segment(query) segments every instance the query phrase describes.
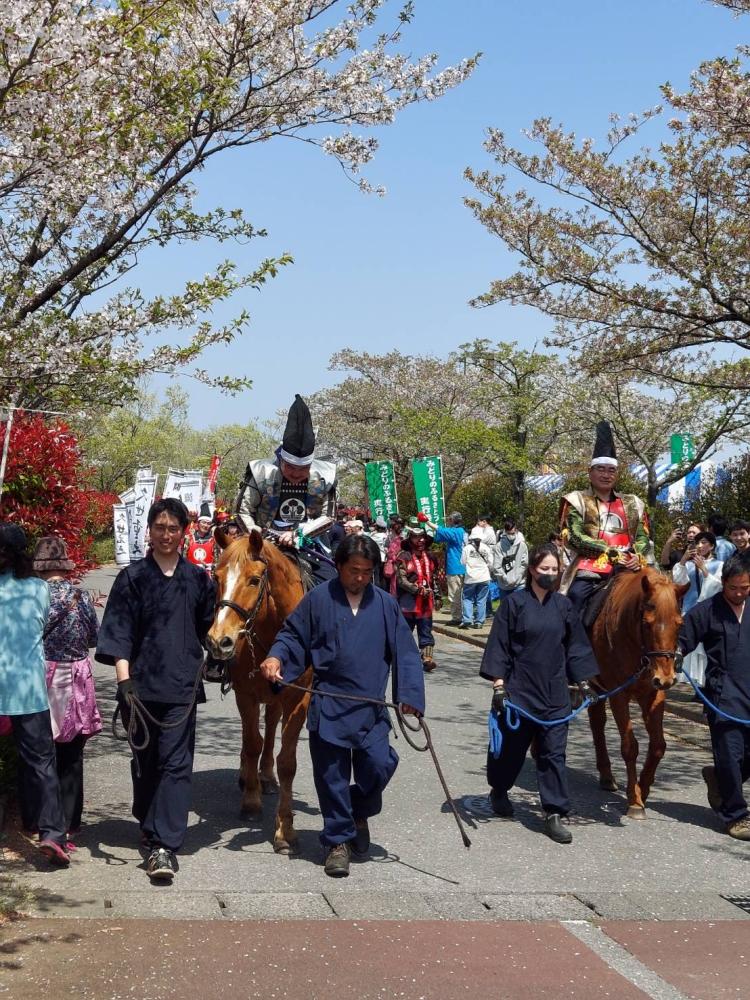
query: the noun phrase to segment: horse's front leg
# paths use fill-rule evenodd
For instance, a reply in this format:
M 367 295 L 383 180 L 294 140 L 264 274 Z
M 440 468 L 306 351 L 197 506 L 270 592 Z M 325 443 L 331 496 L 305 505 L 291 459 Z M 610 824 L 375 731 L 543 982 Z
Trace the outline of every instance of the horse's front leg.
M 666 752 L 666 743 L 663 730 L 663 719 L 665 704 L 665 692 L 660 690 L 651 690 L 639 698 L 639 702 L 643 716 L 645 726 L 649 735 L 648 751 L 640 777 L 640 787 L 642 799 L 645 803 L 652 785 L 658 765 Z
M 600 700 L 588 708 L 589 721 L 595 752 L 597 770 L 599 774 L 599 782 L 600 788 L 610 791 L 616 791 L 618 786 L 613 774 L 611 762 L 606 742 L 605 733 L 607 718 L 605 701 Z
M 276 763 L 280 789 L 273 846 L 277 853 L 292 854 L 296 847 L 297 835 L 293 825 L 293 784 L 297 766 L 297 749 L 300 733 L 305 720 L 309 695 L 305 695 L 301 698 L 292 700 L 292 692 L 287 692 L 290 701 L 285 702 L 282 721 L 281 746 Z
M 641 819 L 645 818 L 645 809 L 637 776 L 637 759 L 639 748 L 630 716 L 629 693 L 625 692 L 612 698 L 610 703 L 613 716 L 619 729 L 621 740 L 621 753 L 626 766 L 627 778 L 627 795 L 628 805 L 627 814 L 630 818 Z
M 274 773 L 274 748 L 276 732 L 282 712 L 282 702 L 277 696 L 265 707 L 263 745 L 259 766 L 261 788 L 264 795 L 274 794 L 278 792 L 279 786 Z
M 242 789 L 242 797 L 240 810 L 242 815 L 258 820 L 262 815 L 261 789 L 258 773 L 258 762 L 263 744 L 259 725 L 260 707 L 257 701 L 242 691 L 234 689 L 242 726 L 242 747 L 240 759 L 240 785 Z

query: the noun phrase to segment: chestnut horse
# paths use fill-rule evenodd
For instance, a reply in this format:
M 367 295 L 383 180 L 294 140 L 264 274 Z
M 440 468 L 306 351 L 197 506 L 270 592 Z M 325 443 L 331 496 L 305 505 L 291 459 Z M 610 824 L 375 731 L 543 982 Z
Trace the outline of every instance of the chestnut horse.
M 215 571 L 217 586 L 217 611 L 206 641 L 209 651 L 219 661 L 231 660 L 230 675 L 242 724 L 242 747 L 240 759 L 241 812 L 254 818 L 262 817 L 262 795 L 279 791 L 273 846 L 278 853 L 293 853 L 297 836 L 293 826 L 292 791 L 299 735 L 306 717 L 309 695 L 287 687 L 276 695 L 258 670 L 285 619 L 302 599 L 303 589 L 298 566 L 256 530 L 231 540 L 217 531 L 217 541 L 223 550 Z M 274 775 L 274 742 L 279 720 L 281 724 L 281 747 L 276 761 L 278 784 Z M 311 673 L 309 669 L 298 682 L 302 687 L 311 685 Z M 265 705 L 263 734 L 260 729 L 260 705 Z
M 605 690 L 613 690 L 637 675 L 635 680 L 609 699 L 611 710 L 620 732 L 621 752 L 627 768 L 627 816 L 639 819 L 645 818 L 645 804 L 659 763 L 666 750 L 663 728 L 665 693 L 676 681 L 676 666 L 680 658 L 677 649 L 678 630 L 682 620 L 678 599 L 687 588 L 675 586 L 668 577 L 653 569 L 644 569 L 639 572 L 624 571 L 615 577 L 603 606 L 590 631 L 591 641 L 600 670 L 596 684 Z M 599 701 L 588 709 L 601 787 L 608 790 L 617 790 L 605 739 L 606 701 Z M 639 746 L 634 734 L 630 714 L 630 701 L 636 701 L 640 708 L 649 738 L 647 755 L 639 777 L 636 767 Z

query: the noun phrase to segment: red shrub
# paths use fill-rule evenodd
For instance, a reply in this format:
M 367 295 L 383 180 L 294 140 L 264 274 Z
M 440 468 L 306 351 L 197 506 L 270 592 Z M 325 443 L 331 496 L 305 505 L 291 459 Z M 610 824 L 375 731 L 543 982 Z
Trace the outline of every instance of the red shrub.
M 8 461 L 0 506 L 0 518 L 21 525 L 33 539 L 46 534 L 60 535 L 66 542 L 69 554 L 79 574 L 95 565 L 90 557 L 92 535 L 103 521 L 103 494 L 91 494 L 87 488 L 88 470 L 83 467 L 76 437 L 62 421 L 47 422 L 42 416 L 16 411 L 12 428 Z M 4 422 L 0 424 L 0 449 L 4 440 L 6 426 Z

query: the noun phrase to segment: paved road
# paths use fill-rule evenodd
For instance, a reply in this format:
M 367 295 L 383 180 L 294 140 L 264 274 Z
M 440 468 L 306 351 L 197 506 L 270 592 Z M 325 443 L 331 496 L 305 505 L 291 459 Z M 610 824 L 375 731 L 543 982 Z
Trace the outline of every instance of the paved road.
M 231 695 L 223 701 L 214 685 L 199 714 L 194 810 L 175 885 L 158 889 L 149 885 L 129 808 L 128 754 L 105 733 L 87 747 L 85 825 L 71 869 L 51 872 L 19 836 L 6 836 L 2 867 L 33 889 L 35 919 L 0 930 L 0 987 L 16 997 L 39 995 L 47 977 L 53 977 L 60 996 L 74 995 L 74 978 L 58 978 L 62 968 L 80 972 L 79 957 L 91 966 L 91 997 L 184 996 L 193 963 L 210 972 L 207 996 L 221 995 L 218 982 L 231 983 L 225 964 L 260 992 L 227 992 L 228 996 L 267 996 L 283 965 L 291 978 L 277 996 L 324 996 L 326 977 L 341 964 L 336 955 L 359 954 L 351 972 L 362 996 L 459 997 L 501 977 L 507 996 L 606 996 L 699 997 L 742 996 L 748 980 L 746 959 L 736 959 L 722 980 L 720 955 L 734 947 L 738 956 L 750 954 L 750 913 L 729 900 L 747 897 L 750 847 L 725 837 L 707 805 L 699 769 L 709 760 L 705 727 L 675 716 L 669 722 L 670 746 L 659 771 L 646 822 L 624 818 L 622 794 L 600 792 L 593 775 L 593 757 L 585 721 L 573 725 L 569 747 L 574 843 L 566 848 L 544 838 L 532 767 L 526 766 L 515 794 L 516 820 L 493 819 L 487 810 L 484 765 L 488 686 L 477 677 L 480 649 L 448 636 L 438 639 L 439 669 L 428 677 L 428 717 L 447 780 L 466 817 L 473 846 L 464 850 L 427 755 L 415 754 L 398 739 L 401 765 L 386 795 L 384 813 L 372 823 L 372 861 L 354 866 L 350 879 L 335 882 L 323 874 L 317 836 L 320 822 L 304 737 L 294 797 L 301 852 L 294 859 L 276 856 L 271 847 L 273 798 L 262 823 L 248 824 L 239 818 L 236 780 L 240 725 Z M 95 668 L 102 711 L 111 713 L 115 685 L 109 668 Z M 367 920 L 367 941 L 380 957 L 380 980 L 357 949 Z M 113 571 L 101 570 L 87 581 L 90 587 L 108 590 Z M 694 946 L 718 934 L 709 957 Z M 138 921 L 152 918 L 185 923 L 154 923 L 150 932 Z M 640 930 L 658 919 L 658 935 Z M 160 940 L 168 952 L 163 962 L 157 956 Z M 148 979 L 161 961 L 162 976 Z M 310 976 L 319 985 L 303 989 Z

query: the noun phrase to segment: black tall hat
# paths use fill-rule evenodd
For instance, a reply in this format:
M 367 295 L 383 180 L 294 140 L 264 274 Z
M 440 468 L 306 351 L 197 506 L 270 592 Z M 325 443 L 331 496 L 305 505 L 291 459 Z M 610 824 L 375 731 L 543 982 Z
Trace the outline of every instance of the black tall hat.
M 212 520 L 212 515 L 209 502 L 207 501 L 203 501 L 200 506 L 200 510 L 198 519 L 207 519 Z
M 306 466 L 311 464 L 314 455 L 315 437 L 311 415 L 306 403 L 299 394 L 295 394 L 295 400 L 289 411 L 280 451 L 280 458 L 294 466 Z
M 608 465 L 616 467 L 618 466 L 615 444 L 610 423 L 607 421 L 600 421 L 596 426 L 596 437 L 590 467 L 596 465 Z

